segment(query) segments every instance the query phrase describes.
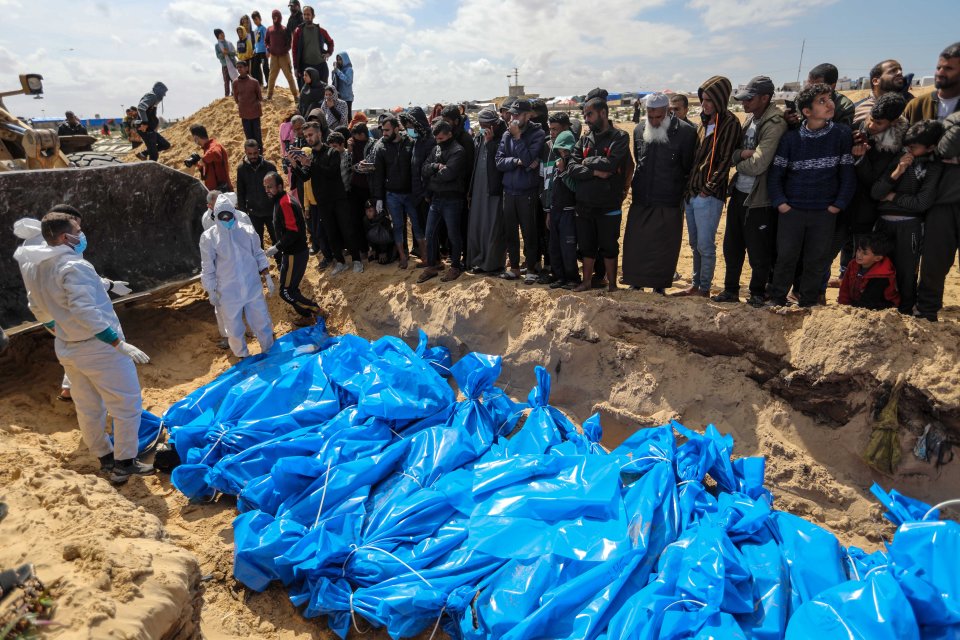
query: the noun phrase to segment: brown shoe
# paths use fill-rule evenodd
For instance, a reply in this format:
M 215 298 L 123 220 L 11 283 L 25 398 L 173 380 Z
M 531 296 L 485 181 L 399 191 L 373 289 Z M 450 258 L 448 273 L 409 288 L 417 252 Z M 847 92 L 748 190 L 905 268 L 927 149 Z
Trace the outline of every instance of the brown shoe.
M 450 267 L 443 275 L 440 279 L 443 282 L 447 282 L 455 280 L 460 277 L 461 271 L 454 267 Z
M 700 296 L 709 295 L 709 292 L 701 292 L 699 288 L 694 286 L 690 287 L 677 293 L 672 294 L 672 296 L 677 297 L 681 297 Z
M 423 283 L 435 277 L 439 274 L 439 270 L 434 267 L 427 267 L 420 276 L 417 281 L 419 283 Z

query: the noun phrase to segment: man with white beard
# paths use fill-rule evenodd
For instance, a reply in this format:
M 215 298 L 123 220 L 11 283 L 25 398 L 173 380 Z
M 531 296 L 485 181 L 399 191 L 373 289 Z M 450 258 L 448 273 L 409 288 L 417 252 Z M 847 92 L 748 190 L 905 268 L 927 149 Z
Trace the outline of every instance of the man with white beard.
M 683 222 L 682 204 L 685 186 L 693 165 L 697 141 L 696 128 L 680 119 L 668 114 L 669 97 L 661 93 L 652 93 L 645 97 L 646 116 L 635 128 L 633 136 L 633 149 L 636 166 L 632 180 L 633 197 L 627 221 L 623 244 L 623 282 L 636 289 L 651 287 L 661 295 L 666 288 L 671 286 L 681 247 Z
M 775 86 L 769 77 L 758 76 L 751 79 L 745 88 L 734 95 L 750 118 L 742 125 L 742 138 L 732 154 L 736 173 L 728 201 L 723 244 L 723 254 L 726 267 L 723 291 L 712 298 L 715 302 L 739 302 L 740 281 L 745 255 L 749 261 L 751 272 L 748 303 L 756 307 L 764 305 L 767 285 L 770 278 L 776 241 L 776 214 L 772 209 L 767 189 L 767 172 L 776 153 L 780 139 L 787 130 L 787 123 L 783 112 L 771 103 Z

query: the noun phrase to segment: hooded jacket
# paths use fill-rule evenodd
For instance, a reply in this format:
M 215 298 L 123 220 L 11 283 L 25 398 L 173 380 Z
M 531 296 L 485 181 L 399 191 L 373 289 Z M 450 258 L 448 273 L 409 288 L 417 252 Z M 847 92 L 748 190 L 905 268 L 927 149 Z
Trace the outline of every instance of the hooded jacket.
M 215 138 L 210 138 L 202 147 L 203 154 L 202 159 L 203 163 L 202 172 L 203 181 L 208 190 L 234 191 L 229 173 L 228 154 L 224 147 Z
M 427 196 L 427 184 L 422 175 L 422 169 L 425 162 L 430 158 L 437 143 L 433 135 L 426 115 L 422 108 L 418 106 L 410 109 L 407 114 L 417 123 L 415 127 L 417 136 L 414 140 L 413 151 L 411 158 L 411 192 L 415 203 L 420 203 Z
M 633 145 L 635 169 L 632 181 L 632 193 L 633 201 L 642 206 L 660 206 L 676 208 L 681 206 L 685 189 L 693 163 L 694 154 L 697 144 L 697 133 L 694 127 L 678 118 L 668 116 L 661 125 L 667 128 L 668 140 L 664 143 L 650 144 L 643 141 L 644 129 L 647 125 L 646 117 L 634 128 Z
M 539 164 L 541 151 L 545 143 L 545 133 L 539 125 L 530 121 L 522 131 L 519 138 L 515 138 L 507 129 L 502 135 L 497 149 L 495 161 L 497 169 L 503 174 L 503 191 L 511 195 L 537 195 L 541 182 Z
M 201 257 L 201 284 L 209 294 L 220 293 L 219 306 L 232 313 L 263 295 L 260 272 L 269 268 L 269 263 L 261 246 L 261 241 L 252 226 L 238 220 L 232 228 L 228 228 L 218 221 L 201 235 L 199 246 Z M 219 195 L 214 208 L 214 215 L 226 210 L 237 213 L 226 195 Z
M 319 148 L 313 147 L 311 163 L 309 167 L 300 167 L 299 171 L 304 180 L 310 180 L 311 188 L 317 202 L 322 205 L 344 199 L 347 193 L 342 174 L 342 155 L 326 144 L 322 144 Z
M 463 147 L 452 137 L 444 143 L 438 143 L 433 152 L 433 156 L 423 165 L 422 174 L 424 179 L 428 181 L 428 190 L 434 197 L 443 198 L 463 198 L 468 168 Z
M 756 135 L 756 144 L 753 155 L 746 159 L 741 159 L 743 135 L 732 154 L 732 161 L 736 171 L 735 176 L 740 174 L 755 177 L 754 185 L 744 202 L 746 208 L 768 207 L 770 203 L 767 186 L 766 174 L 775 156 L 780 139 L 786 132 L 788 127 L 782 111 L 771 103 L 757 120 Z M 747 130 L 754 117 L 749 120 L 742 126 L 743 132 Z
M 14 258 L 19 264 L 27 293 L 29 308 L 39 322 L 54 328 L 57 339 L 69 342 L 85 341 L 95 337 L 110 344 L 124 335 L 103 281 L 92 265 L 75 252 L 73 248 L 65 245 L 51 246 L 45 243 L 21 246 L 14 253 Z
M 886 256 L 881 260 L 861 275 L 859 266 L 854 259 L 848 265 L 841 282 L 838 297 L 839 304 L 876 310 L 900 307 L 900 296 L 896 283 L 896 273 L 892 261 Z
M 253 164 L 246 158 L 238 165 L 236 190 L 238 203 L 238 207 L 252 216 L 258 218 L 269 218 L 273 211 L 273 201 L 266 193 L 263 182 L 267 174 L 275 172 L 277 167 L 261 156 L 259 162 Z
M 701 100 L 706 96 L 712 100 L 716 108 L 716 125 L 711 135 L 707 134 L 709 123 L 701 112 L 701 122 L 697 131 L 698 146 L 694 158 L 694 167 L 690 175 L 684 199 L 690 199 L 704 193 L 709 196 L 723 200 L 727 195 L 733 151 L 740 144 L 742 137 L 742 128 L 738 117 L 727 108 L 732 90 L 731 81 L 724 76 L 713 76 L 704 82 L 698 90 L 698 95 Z
M 346 51 L 342 51 L 339 55 L 343 61 L 343 68 L 338 68 L 334 64 L 333 71 L 333 83 L 340 97 L 347 102 L 352 102 L 354 98 L 353 88 L 354 76 L 354 70 L 349 55 Z
M 326 86 L 321 79 L 319 71 L 311 66 L 305 70 L 311 79 L 310 84 L 304 84 L 299 97 L 299 113 L 305 118 L 309 117 L 310 112 L 317 108 L 319 108 L 324 99 L 324 90 Z
M 249 61 L 254 57 L 255 53 L 254 49 L 255 45 L 252 35 L 242 26 L 237 27 L 237 33 L 240 39 L 238 40 L 236 48 L 238 61 L 239 60 Z
M 272 56 L 285 56 L 289 55 L 291 44 L 290 34 L 282 22 L 282 13 L 278 10 L 272 10 L 272 25 L 267 29 L 266 38 L 266 45 L 268 53 Z
M 138 117 L 141 122 L 147 124 L 149 131 L 155 131 L 159 124 L 159 120 L 156 114 L 156 105 L 162 101 L 168 91 L 166 85 L 161 82 L 156 82 L 153 86 L 152 91 L 145 94 L 141 99 L 137 107 Z

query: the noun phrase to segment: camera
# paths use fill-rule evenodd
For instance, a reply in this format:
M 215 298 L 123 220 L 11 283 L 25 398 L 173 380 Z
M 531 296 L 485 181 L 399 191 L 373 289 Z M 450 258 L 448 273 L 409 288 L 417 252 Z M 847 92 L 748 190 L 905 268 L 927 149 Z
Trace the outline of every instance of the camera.
M 182 162 L 187 168 L 191 168 L 197 165 L 200 161 L 202 159 L 200 155 L 196 153 L 193 153 Z

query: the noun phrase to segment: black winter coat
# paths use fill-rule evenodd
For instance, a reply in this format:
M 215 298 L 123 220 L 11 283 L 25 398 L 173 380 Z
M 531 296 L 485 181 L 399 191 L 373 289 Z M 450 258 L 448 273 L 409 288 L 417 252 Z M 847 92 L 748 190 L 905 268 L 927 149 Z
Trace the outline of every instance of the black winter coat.
M 633 135 L 633 152 L 636 165 L 632 181 L 632 201 L 643 206 L 660 206 L 677 207 L 681 206 L 688 177 L 693 166 L 697 143 L 697 135 L 696 128 L 677 118 L 671 118 L 665 124 L 668 128 L 668 142 L 664 144 L 648 144 L 643 141 L 643 134 L 646 123 L 645 119 L 635 127 Z
M 463 197 L 467 180 L 466 173 L 468 169 L 466 154 L 463 148 L 455 139 L 451 139 L 436 146 L 434 154 L 424 165 L 422 172 L 423 177 L 428 183 L 428 189 L 433 197 L 452 198 Z
M 237 207 L 252 217 L 263 218 L 270 218 L 273 212 L 274 204 L 272 199 L 267 195 L 263 185 L 263 181 L 267 174 L 277 170 L 275 165 L 262 158 L 257 165 L 250 164 L 245 158 L 238 166 L 236 179 Z

